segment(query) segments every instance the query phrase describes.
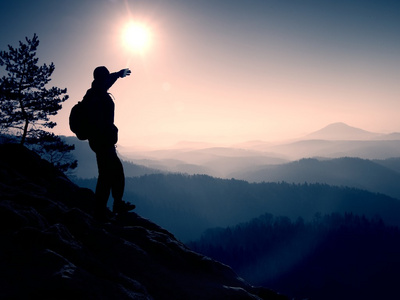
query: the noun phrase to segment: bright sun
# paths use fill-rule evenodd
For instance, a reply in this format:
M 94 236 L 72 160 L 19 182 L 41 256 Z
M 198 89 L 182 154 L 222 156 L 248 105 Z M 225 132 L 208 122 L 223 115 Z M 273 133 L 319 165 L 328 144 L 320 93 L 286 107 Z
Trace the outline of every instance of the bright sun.
M 151 34 L 149 28 L 144 25 L 140 23 L 130 22 L 125 27 L 122 33 L 122 40 L 124 45 L 128 50 L 136 52 L 143 52 L 149 47 L 151 38 Z

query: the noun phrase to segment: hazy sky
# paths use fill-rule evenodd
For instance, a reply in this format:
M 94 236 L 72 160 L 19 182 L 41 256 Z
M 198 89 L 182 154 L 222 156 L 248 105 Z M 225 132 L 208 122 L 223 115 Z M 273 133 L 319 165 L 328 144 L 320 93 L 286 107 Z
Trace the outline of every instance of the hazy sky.
M 396 0 L 313 0 L 154 0 L 150 1 L 116 0 L 78 0 L 64 1 L 42 0 L 0 1 L 0 50 L 7 50 L 7 44 L 17 46 L 19 41 L 36 33 L 40 41 L 38 55 L 40 64 L 54 62 L 56 69 L 50 84 L 63 88 L 67 87 L 70 98 L 55 119 L 58 124 L 55 132 L 66 135 L 72 135 L 68 128 L 68 117 L 71 107 L 82 98 L 91 83 L 93 68 L 105 64 L 112 72 L 127 67 L 132 68 L 132 75 L 117 82 L 110 90 L 116 100 L 116 124 L 120 130 L 120 144 L 125 145 L 168 145 L 181 140 L 221 142 L 233 142 L 257 139 L 268 140 L 295 138 L 319 129 L 333 122 L 341 122 L 370 131 L 385 132 L 400 132 L 400 1 Z M 150 48 L 142 53 L 134 53 L 124 48 L 121 36 L 122 29 L 130 19 L 146 24 L 152 34 Z

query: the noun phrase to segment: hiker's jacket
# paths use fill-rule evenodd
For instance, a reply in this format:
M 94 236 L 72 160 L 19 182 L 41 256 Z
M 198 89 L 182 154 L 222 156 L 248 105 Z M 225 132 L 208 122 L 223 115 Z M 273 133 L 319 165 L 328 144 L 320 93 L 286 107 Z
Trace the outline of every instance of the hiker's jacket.
M 118 72 L 109 74 L 106 80 L 100 81 L 95 79 L 92 83 L 92 86 L 87 92 L 84 98 L 88 105 L 89 109 L 89 123 L 91 124 L 89 140 L 90 144 L 95 144 L 99 146 L 108 146 L 116 144 L 118 139 L 118 130 L 114 123 L 114 115 L 115 107 L 114 102 L 110 95 L 107 91 L 115 82 L 120 76 Z

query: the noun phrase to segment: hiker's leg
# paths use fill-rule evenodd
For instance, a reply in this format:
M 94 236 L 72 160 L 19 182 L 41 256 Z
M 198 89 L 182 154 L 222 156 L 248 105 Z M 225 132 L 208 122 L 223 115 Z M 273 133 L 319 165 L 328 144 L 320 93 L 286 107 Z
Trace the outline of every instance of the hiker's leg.
M 110 159 L 112 162 L 112 175 L 111 190 L 114 201 L 121 201 L 123 197 L 125 184 L 125 177 L 122 163 L 121 162 L 117 155 L 115 148 L 112 149 L 114 150 L 110 153 L 111 157 Z
M 113 171 L 111 192 L 114 199 L 113 208 L 113 212 L 117 214 L 124 213 L 133 210 L 136 206 L 131 203 L 122 200 L 124 192 L 125 183 L 125 179 L 123 167 L 121 162 L 116 152 L 114 147 L 112 154 L 112 167 Z
M 98 178 L 95 192 L 96 200 L 96 213 L 101 215 L 105 214 L 110 193 L 112 182 L 112 163 L 111 163 L 109 151 L 103 149 L 96 152 L 96 156 L 98 168 Z

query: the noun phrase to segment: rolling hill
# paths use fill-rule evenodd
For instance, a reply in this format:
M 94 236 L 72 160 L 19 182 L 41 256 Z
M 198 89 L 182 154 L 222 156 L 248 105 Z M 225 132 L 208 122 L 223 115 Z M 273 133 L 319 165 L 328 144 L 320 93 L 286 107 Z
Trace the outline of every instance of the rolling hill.
M 345 157 L 342 158 L 317 160 L 319 159 L 301 159 L 301 160 L 279 165 L 261 167 L 257 170 L 246 172 L 238 172 L 230 175 L 236 178 L 246 180 L 252 182 L 279 182 L 283 181 L 291 183 L 325 183 L 330 185 L 354 187 L 377 193 L 382 193 L 400 199 L 400 173 L 390 166 L 396 162 L 399 166 L 399 160 L 392 159 L 380 161 L 374 161 L 357 158 Z

